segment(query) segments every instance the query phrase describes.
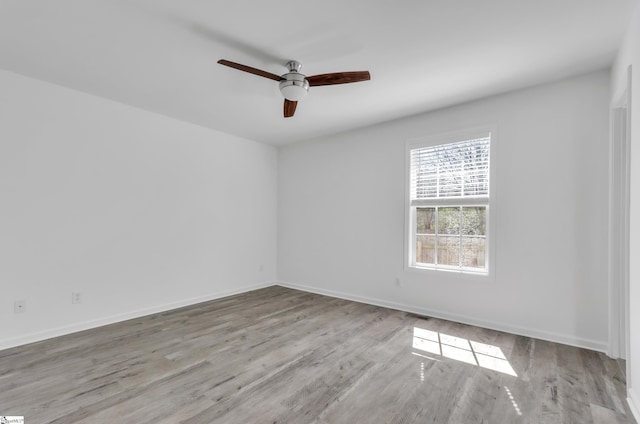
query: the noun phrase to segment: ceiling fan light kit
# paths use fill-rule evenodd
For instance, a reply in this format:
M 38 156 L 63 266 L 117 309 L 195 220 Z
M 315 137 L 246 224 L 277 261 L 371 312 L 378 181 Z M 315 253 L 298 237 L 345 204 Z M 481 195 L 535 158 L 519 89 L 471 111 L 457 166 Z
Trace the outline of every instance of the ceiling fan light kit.
M 310 86 L 336 85 L 370 80 L 370 74 L 368 71 L 346 72 L 341 72 L 315 75 L 308 77 L 300 73 L 301 65 L 299 62 L 292 60 L 286 64 L 289 72 L 281 76 L 262 70 L 226 60 L 221 58 L 218 63 L 232 68 L 273 80 L 278 81 L 281 94 L 285 97 L 283 112 L 285 118 L 293 116 L 297 106 L 297 102 L 306 96 Z
M 307 95 L 309 87 L 309 83 L 303 74 L 299 73 L 302 65 L 296 61 L 291 61 L 286 64 L 290 71 L 283 75 L 284 80 L 280 81 L 279 88 L 282 96 L 291 101 L 298 101 L 302 99 Z

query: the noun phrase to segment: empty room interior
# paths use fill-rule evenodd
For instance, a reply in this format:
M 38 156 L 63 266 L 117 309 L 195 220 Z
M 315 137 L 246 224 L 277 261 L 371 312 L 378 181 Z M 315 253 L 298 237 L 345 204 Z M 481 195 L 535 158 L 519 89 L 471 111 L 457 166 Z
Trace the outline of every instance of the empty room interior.
M 639 0 L 544 0 L 526 3 L 503 0 L 444 2 L 326 1 L 314 4 L 275 1 L 1 0 L 0 5 L 0 423 L 166 423 L 636 423 L 640 421 L 640 200 L 640 6 Z

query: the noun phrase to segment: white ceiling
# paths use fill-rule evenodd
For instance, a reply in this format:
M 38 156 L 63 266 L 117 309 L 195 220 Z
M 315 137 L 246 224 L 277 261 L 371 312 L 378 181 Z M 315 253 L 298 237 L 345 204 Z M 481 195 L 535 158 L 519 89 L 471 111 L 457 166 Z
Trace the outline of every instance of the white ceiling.
M 250 139 L 280 145 L 377 123 L 575 74 L 610 66 L 636 0 L 395 0 L 326 0 L 313 2 L 281 0 L 0 0 L 0 68 Z M 372 81 L 329 87 L 312 87 L 307 98 L 300 102 L 294 118 L 282 118 L 282 99 L 276 82 L 216 64 L 222 58 L 283 75 L 288 59 L 296 59 L 303 64 L 302 73 L 309 75 L 331 72 L 370 70 Z

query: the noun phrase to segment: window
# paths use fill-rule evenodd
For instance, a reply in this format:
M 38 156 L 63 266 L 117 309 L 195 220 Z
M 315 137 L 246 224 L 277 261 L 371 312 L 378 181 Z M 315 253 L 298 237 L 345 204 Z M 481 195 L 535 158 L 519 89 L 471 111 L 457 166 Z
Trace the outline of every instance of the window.
M 488 274 L 489 242 L 488 236 L 490 189 L 490 148 L 491 134 L 488 130 L 460 135 L 430 139 L 431 143 L 424 141 L 411 142 L 407 143 L 408 159 L 408 239 L 408 263 L 410 267 Z

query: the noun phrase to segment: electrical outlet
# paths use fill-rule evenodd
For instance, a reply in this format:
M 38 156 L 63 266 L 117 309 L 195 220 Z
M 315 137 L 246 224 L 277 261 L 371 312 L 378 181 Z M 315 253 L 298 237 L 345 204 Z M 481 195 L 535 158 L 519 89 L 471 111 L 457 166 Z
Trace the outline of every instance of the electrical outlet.
M 82 294 L 79 292 L 72 292 L 72 304 L 78 304 L 82 303 Z
M 265 265 L 261 264 L 259 266 L 259 272 L 263 272 L 264 270 L 264 266 Z
M 18 300 L 14 302 L 14 313 L 18 314 L 19 313 L 24 313 L 26 310 L 26 301 L 24 300 Z
M 397 287 L 401 287 L 401 282 L 400 278 L 396 277 L 395 280 L 395 286 Z

